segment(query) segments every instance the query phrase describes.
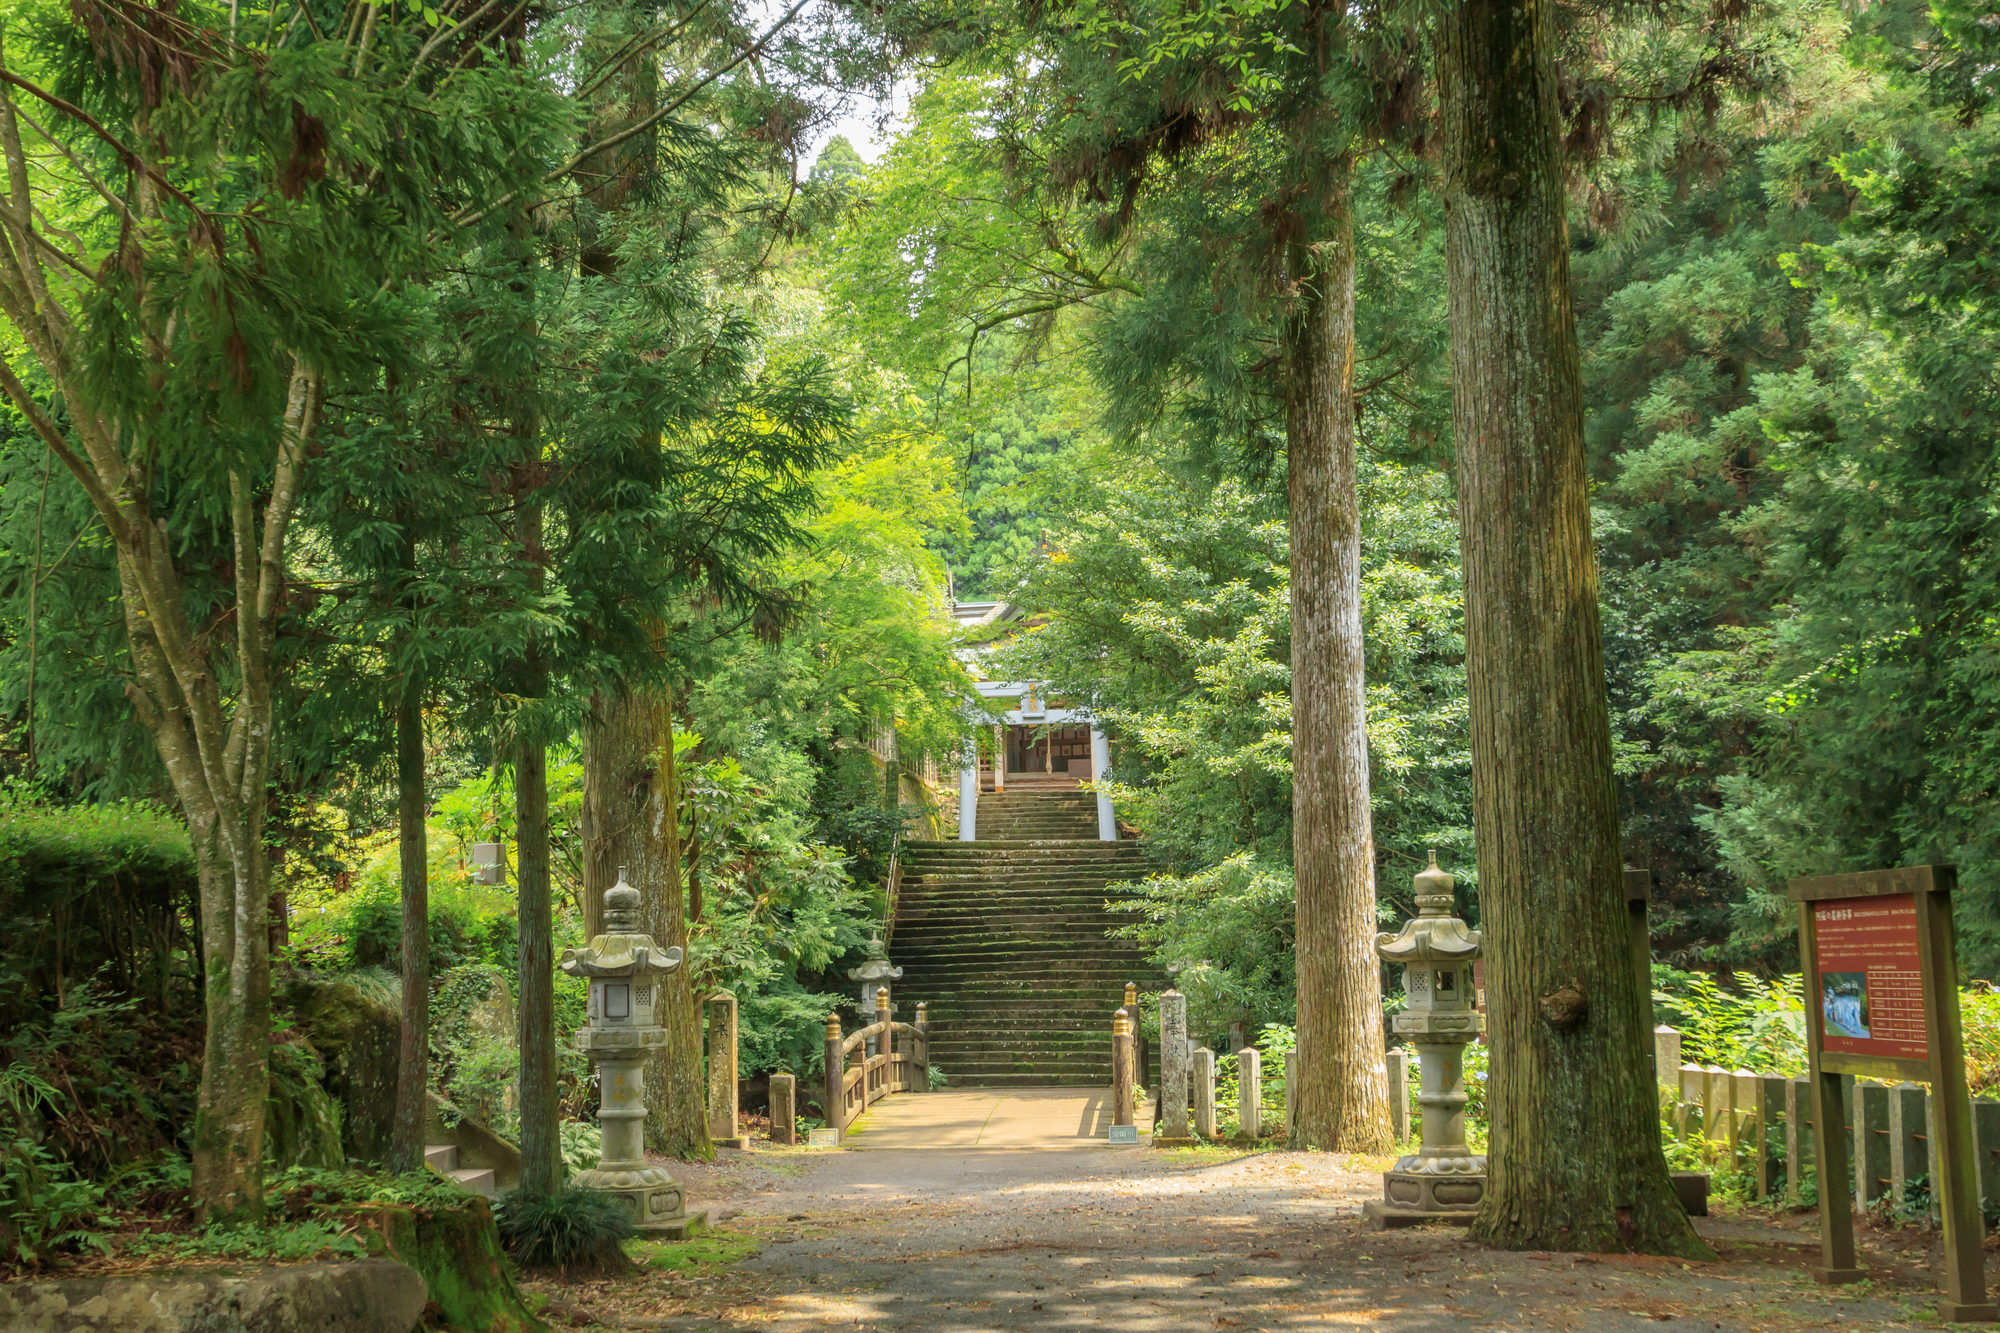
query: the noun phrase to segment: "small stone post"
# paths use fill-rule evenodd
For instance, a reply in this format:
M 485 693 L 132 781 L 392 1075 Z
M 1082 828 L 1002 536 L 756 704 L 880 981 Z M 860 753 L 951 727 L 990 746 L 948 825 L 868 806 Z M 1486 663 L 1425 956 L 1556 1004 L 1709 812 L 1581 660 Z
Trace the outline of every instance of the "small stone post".
M 1864 1084 L 1852 1089 L 1853 1104 L 1852 1119 L 1853 1164 L 1856 1208 L 1862 1210 L 1886 1193 L 1890 1185 L 1889 1089 L 1877 1084 Z
M 1188 1119 L 1189 1063 L 1185 996 L 1170 988 L 1159 996 L 1162 1069 L 1160 1098 L 1163 1118 L 1154 1140 L 1156 1144 L 1185 1142 L 1190 1139 Z
M 1133 1090 L 1130 1071 L 1131 1021 L 1127 1010 L 1122 1008 L 1114 1012 L 1112 1028 L 1113 1057 L 1112 1064 L 1112 1096 L 1113 1104 L 1112 1137 L 1114 1141 L 1123 1138 L 1116 1131 L 1121 1127 L 1135 1127 Z
M 1786 1078 L 1773 1075 L 1760 1075 L 1758 1079 L 1760 1116 L 1762 1125 L 1755 1165 L 1758 1197 L 1770 1197 L 1774 1192 L 1778 1178 L 1784 1167 L 1783 1146 L 1774 1150 L 1771 1145 L 1772 1130 L 1780 1128 L 1786 1122 Z
M 917 1092 L 930 1091 L 929 1078 L 928 1026 L 927 1002 L 920 1002 L 917 1006 L 911 1043 L 911 1050 L 918 1062 L 912 1075 L 910 1091 Z
M 843 1092 L 844 1074 L 843 1033 L 837 1014 L 829 1015 L 825 1028 L 825 1063 L 826 1097 L 824 1109 L 826 1124 L 838 1134 L 848 1125 L 844 1112 Z
M 1255 1047 L 1246 1046 L 1237 1053 L 1239 1084 L 1239 1138 L 1254 1139 L 1261 1137 L 1261 1054 Z
M 1193 1053 L 1193 1116 L 1195 1132 L 1205 1140 L 1213 1141 L 1216 1136 L 1216 1091 L 1215 1056 L 1212 1050 L 1202 1046 Z
M 1763 1136 L 1763 1108 L 1761 1104 L 1761 1085 L 1753 1072 L 1738 1068 L 1731 1076 L 1734 1122 L 1733 1147 L 1738 1169 L 1755 1171 L 1755 1160 L 1761 1152 Z
M 1143 1016 L 1135 983 L 1126 983 L 1124 1009 L 1129 1018 L 1132 1040 L 1129 1050 L 1130 1077 L 1135 1103 L 1144 1097 L 1145 1080 L 1148 1071 L 1145 1055 L 1145 1040 L 1143 1032 Z
M 2000 1101 L 1977 1097 L 1971 1103 L 1977 1173 L 1982 1199 L 2000 1202 Z
M 1654 1028 L 1654 1042 L 1656 1077 L 1662 1087 L 1671 1090 L 1676 1089 L 1677 1072 L 1681 1062 L 1682 1034 L 1670 1026 L 1661 1025 Z
M 1283 1053 L 1283 1082 L 1285 1105 L 1283 1128 L 1284 1137 L 1290 1142 L 1296 1122 L 1296 1092 L 1301 1072 L 1299 1052 L 1295 1050 Z
M 1909 1180 L 1929 1173 L 1927 1146 L 1929 1131 L 1926 1114 L 1926 1093 L 1923 1087 L 1907 1081 L 1888 1089 L 1891 1196 L 1894 1204 L 1900 1208 L 1904 1200 L 1904 1189 Z
M 1812 1163 L 1814 1147 L 1812 1120 L 1813 1106 L 1811 1082 L 1805 1078 L 1785 1079 L 1784 1096 L 1786 1156 L 1786 1200 L 1795 1205 L 1800 1201 L 1800 1180 L 1803 1169 Z
M 710 1139 L 715 1145 L 746 1149 L 749 1141 L 740 1130 L 738 1091 L 738 1010 L 736 997 L 719 991 L 707 1000 L 708 1064 L 707 1113 Z
M 797 1143 L 796 1093 L 796 1077 L 788 1073 L 775 1073 L 770 1076 L 769 1097 L 770 1137 L 774 1144 L 793 1146 Z
M 1388 1080 L 1389 1102 L 1392 1132 L 1398 1144 L 1410 1138 L 1410 1103 L 1408 1069 L 1408 1053 L 1400 1047 L 1389 1050 L 1384 1057 Z

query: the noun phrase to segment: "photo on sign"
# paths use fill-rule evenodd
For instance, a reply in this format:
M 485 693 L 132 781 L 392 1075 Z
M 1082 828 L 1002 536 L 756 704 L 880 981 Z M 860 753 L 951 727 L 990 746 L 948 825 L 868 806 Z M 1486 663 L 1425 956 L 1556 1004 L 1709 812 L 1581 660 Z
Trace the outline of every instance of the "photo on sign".
M 1866 973 L 1860 972 L 1822 972 L 1823 1013 L 1828 1033 L 1866 1040 L 1871 1037 Z

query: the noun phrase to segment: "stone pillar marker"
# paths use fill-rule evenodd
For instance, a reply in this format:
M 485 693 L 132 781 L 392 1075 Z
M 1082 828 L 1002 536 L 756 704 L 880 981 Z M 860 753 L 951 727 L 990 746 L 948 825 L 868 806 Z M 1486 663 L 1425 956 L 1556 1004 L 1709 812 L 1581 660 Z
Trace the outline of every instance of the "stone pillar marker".
M 772 1143 L 787 1146 L 795 1146 L 797 1142 L 796 1095 L 796 1077 L 788 1073 L 777 1073 L 770 1076 L 769 1097 L 770 1135 Z
M 717 992 L 706 1001 L 708 1045 L 707 1117 L 710 1138 L 715 1145 L 747 1150 L 749 1140 L 740 1130 L 738 1089 L 738 1009 L 736 997 L 726 992 Z
M 1213 1141 L 1216 1137 L 1216 1059 L 1212 1050 L 1202 1046 L 1193 1053 L 1193 1129 L 1203 1140 Z
M 1262 1084 L 1261 1053 L 1254 1047 L 1246 1046 L 1237 1053 L 1239 1138 L 1254 1139 L 1261 1137 L 1261 1098 Z
M 1128 982 L 1125 987 L 1124 1012 L 1128 1015 L 1131 1040 L 1128 1050 L 1128 1076 L 1135 1102 L 1143 1097 L 1147 1072 L 1146 1045 L 1143 1029 L 1143 1013 L 1139 1001 L 1136 984 Z
M 1662 1087 L 1671 1090 L 1677 1086 L 1677 1072 L 1681 1063 L 1682 1034 L 1671 1026 L 1661 1025 L 1654 1028 L 1656 1078 Z
M 1155 1146 L 1190 1142 L 1188 1109 L 1189 1057 L 1187 1035 L 1186 996 L 1170 988 L 1159 996 L 1162 1077 L 1160 1096 L 1162 1115 L 1160 1127 L 1154 1138 Z
M 1421 1071 L 1422 1136 L 1419 1151 L 1401 1158 L 1384 1176 L 1384 1198 L 1366 1202 L 1364 1211 L 1379 1227 L 1408 1226 L 1432 1220 L 1469 1224 L 1484 1194 L 1487 1178 L 1486 1157 L 1472 1153 L 1465 1140 L 1465 1094 L 1462 1069 L 1463 1047 L 1484 1030 L 1484 1015 L 1477 1011 L 1474 966 L 1480 955 L 1484 937 L 1452 914 L 1454 878 L 1439 868 L 1433 850 L 1428 868 L 1414 877 L 1418 914 L 1396 934 L 1377 935 L 1377 954 L 1386 962 L 1401 964 L 1408 1007 L 1394 1018 L 1394 1030 L 1416 1044 Z
M 1408 1066 L 1408 1053 L 1399 1047 L 1389 1050 L 1384 1057 L 1388 1080 L 1390 1114 L 1392 1130 L 1399 1144 L 1410 1137 L 1410 1108 Z
M 603 1145 L 598 1167 L 577 1174 L 573 1184 L 617 1196 L 631 1208 L 637 1228 L 645 1234 L 681 1240 L 706 1222 L 706 1213 L 687 1213 L 683 1190 L 664 1169 L 647 1161 L 643 1144 L 645 1063 L 653 1050 L 665 1044 L 667 1032 L 654 1019 L 662 978 L 681 967 L 684 952 L 678 947 L 661 948 L 639 928 L 641 893 L 625 880 L 623 866 L 617 883 L 604 894 L 604 930 L 583 949 L 565 949 L 558 966 L 568 975 L 589 980 L 588 1018 L 575 1037 L 577 1047 L 597 1065 L 601 1095 L 599 1118 Z
M 1137 1143 L 1133 1084 L 1131 1076 L 1132 1021 L 1128 1010 L 1121 1008 L 1114 1013 L 1112 1027 L 1112 1107 L 1113 1117 L 1108 1140 L 1113 1143 Z

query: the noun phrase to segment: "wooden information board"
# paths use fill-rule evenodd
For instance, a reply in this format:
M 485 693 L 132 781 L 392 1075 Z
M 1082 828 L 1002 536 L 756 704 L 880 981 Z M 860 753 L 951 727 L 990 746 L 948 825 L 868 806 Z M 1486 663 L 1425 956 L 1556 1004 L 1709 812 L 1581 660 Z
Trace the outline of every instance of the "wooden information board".
M 1943 1220 L 1947 1294 L 1938 1311 L 1943 1322 L 1990 1322 L 2000 1318 L 2000 1309 L 1984 1298 L 1981 1214 L 1961 1037 L 1951 893 L 1957 886 L 1954 866 L 1936 865 L 1792 880 L 1789 896 L 1800 905 L 1800 950 L 1807 991 L 1807 1027 L 1823 1252 L 1821 1282 L 1852 1282 L 1866 1275 L 1855 1265 L 1850 1180 L 1851 1146 L 1843 1129 L 1850 1119 L 1842 1110 L 1842 1075 L 1930 1083 L 1939 1142 L 1932 1145 L 1931 1176 Z

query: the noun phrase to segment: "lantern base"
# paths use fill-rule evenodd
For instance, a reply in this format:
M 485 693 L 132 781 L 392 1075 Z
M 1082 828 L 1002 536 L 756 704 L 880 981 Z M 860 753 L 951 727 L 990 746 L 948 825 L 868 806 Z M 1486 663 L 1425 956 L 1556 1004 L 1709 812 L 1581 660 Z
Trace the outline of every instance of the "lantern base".
M 1394 1170 L 1384 1173 L 1384 1199 L 1365 1203 L 1364 1213 L 1381 1228 L 1418 1225 L 1425 1222 L 1440 1221 L 1462 1225 L 1471 1221 L 1486 1190 L 1486 1177 L 1483 1171 L 1476 1173 L 1457 1171 L 1447 1174 Z
M 637 1163 L 615 1163 L 578 1173 L 570 1182 L 577 1187 L 602 1192 L 625 1202 L 641 1235 L 674 1240 L 685 1239 L 706 1224 L 706 1212 L 687 1213 L 683 1188 L 659 1167 Z
M 1380 1230 L 1410 1227 L 1436 1222 L 1462 1226 L 1469 1225 L 1476 1214 L 1476 1210 L 1423 1210 L 1398 1207 L 1376 1200 L 1368 1200 L 1363 1205 L 1364 1215 Z

